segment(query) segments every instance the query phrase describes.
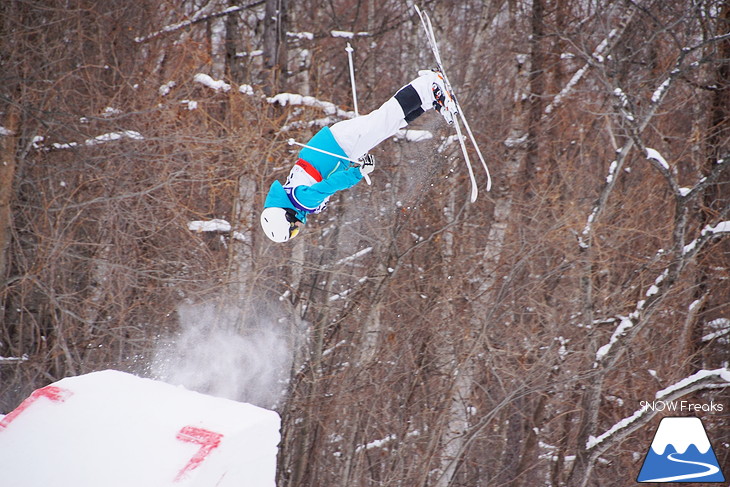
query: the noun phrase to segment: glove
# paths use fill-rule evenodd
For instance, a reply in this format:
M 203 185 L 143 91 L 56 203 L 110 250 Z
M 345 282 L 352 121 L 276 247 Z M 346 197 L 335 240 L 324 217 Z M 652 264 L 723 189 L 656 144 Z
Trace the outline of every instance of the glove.
M 375 163 L 374 156 L 370 154 L 367 154 L 359 159 L 360 163 L 359 168 L 363 176 L 370 185 L 369 175 L 374 169 L 374 165 Z

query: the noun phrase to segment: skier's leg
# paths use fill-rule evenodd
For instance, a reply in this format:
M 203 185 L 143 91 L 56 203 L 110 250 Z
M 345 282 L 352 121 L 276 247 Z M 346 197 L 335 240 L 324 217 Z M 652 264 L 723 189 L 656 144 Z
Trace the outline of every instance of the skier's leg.
M 390 98 L 381 107 L 366 115 L 336 123 L 330 127 L 332 134 L 340 146 L 349 157 L 355 159 L 362 157 L 371 149 L 387 138 L 393 135 L 402 127 L 406 125 L 402 108 L 394 98 Z
M 369 114 L 352 119 L 339 122 L 331 126 L 331 131 L 338 143 L 350 158 L 359 158 L 387 138 L 393 136 L 399 129 L 404 127 L 427 110 L 433 108 L 433 100 L 432 86 L 434 74 L 430 72 L 421 76 L 402 88 L 379 108 Z
M 432 71 L 422 71 L 420 76 L 401 89 L 395 96 L 400 101 L 405 113 L 405 120 L 409 123 L 426 111 L 434 108 L 434 102 L 433 85 L 434 81 L 438 80 L 438 75 Z

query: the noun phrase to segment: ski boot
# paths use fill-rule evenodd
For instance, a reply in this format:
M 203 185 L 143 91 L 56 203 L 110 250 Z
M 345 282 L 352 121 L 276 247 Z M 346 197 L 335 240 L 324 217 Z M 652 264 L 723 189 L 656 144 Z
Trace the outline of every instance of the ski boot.
M 454 117 L 458 112 L 456 103 L 452 93 L 448 90 L 442 73 L 436 69 L 419 71 L 420 76 L 429 73 L 433 75 L 434 81 L 433 79 L 432 90 L 434 99 L 433 104 L 434 109 L 440 113 L 449 125 L 453 124 Z

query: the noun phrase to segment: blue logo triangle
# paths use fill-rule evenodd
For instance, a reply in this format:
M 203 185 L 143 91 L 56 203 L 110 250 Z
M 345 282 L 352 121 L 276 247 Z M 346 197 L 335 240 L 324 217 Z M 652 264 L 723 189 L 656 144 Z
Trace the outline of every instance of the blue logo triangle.
M 669 483 L 700 482 L 707 483 L 724 482 L 725 478 L 721 470 L 703 424 L 698 417 L 665 417 L 661 421 L 650 447 L 645 457 L 643 465 L 636 482 Z

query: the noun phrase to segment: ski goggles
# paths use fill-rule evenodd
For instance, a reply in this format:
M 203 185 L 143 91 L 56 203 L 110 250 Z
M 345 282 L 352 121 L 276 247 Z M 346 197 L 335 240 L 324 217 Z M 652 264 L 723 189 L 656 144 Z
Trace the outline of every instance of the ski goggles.
M 285 208 L 285 213 L 287 221 L 290 225 L 289 230 L 289 239 L 293 238 L 299 234 L 300 228 L 301 220 L 298 219 L 295 211 L 289 208 Z

